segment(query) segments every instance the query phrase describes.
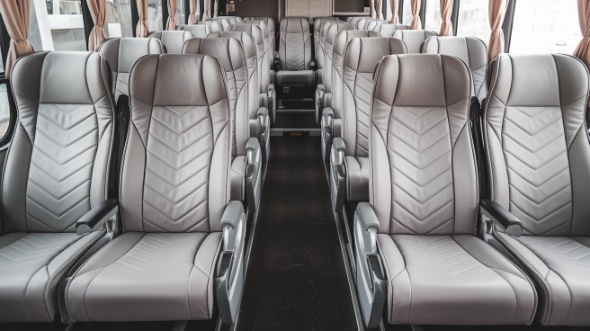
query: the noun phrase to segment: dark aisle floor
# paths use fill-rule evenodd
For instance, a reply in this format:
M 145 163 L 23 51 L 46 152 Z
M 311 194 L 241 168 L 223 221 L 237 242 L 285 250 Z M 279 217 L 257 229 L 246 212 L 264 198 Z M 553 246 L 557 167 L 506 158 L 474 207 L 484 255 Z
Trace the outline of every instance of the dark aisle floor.
M 320 137 L 273 137 L 271 154 L 265 182 L 256 231 L 237 330 L 274 330 L 356 330 L 356 325 L 336 228 L 331 212 L 328 188 L 321 161 Z

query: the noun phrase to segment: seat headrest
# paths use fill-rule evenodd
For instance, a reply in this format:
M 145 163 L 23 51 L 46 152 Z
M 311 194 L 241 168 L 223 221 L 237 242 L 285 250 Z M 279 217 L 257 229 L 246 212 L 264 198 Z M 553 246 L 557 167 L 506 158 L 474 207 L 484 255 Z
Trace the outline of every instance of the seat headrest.
M 373 73 L 381 59 L 385 56 L 393 54 L 406 54 L 407 50 L 405 44 L 401 40 L 393 38 L 387 38 L 374 37 L 370 38 L 355 38 L 351 40 L 346 48 L 343 66 L 349 68 L 359 73 Z
M 235 71 L 241 68 L 246 68 L 246 58 L 241 44 L 239 40 L 232 38 L 223 38 L 194 38 L 187 41 L 184 45 L 183 54 L 205 54 L 216 57 L 222 64 L 225 72 Z
M 379 37 L 378 33 L 373 31 L 357 30 L 345 30 L 338 33 L 334 42 L 334 47 L 333 52 L 338 55 L 343 56 L 347 45 L 353 38 Z
M 143 56 L 153 54 L 161 54 L 165 53 L 163 46 L 160 40 L 155 38 L 138 38 L 125 37 L 121 38 L 115 38 L 106 40 L 101 46 L 99 50 L 100 54 L 108 61 L 111 68 L 114 72 L 123 73 L 128 73 L 137 60 Z

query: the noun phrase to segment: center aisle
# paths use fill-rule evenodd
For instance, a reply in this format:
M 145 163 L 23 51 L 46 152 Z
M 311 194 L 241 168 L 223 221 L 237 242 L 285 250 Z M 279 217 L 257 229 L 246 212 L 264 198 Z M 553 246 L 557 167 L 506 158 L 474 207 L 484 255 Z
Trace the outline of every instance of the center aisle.
M 320 137 L 273 137 L 270 158 L 258 218 L 256 233 L 249 264 L 237 330 L 357 330 L 336 227 L 332 214 L 327 182 L 321 160 Z

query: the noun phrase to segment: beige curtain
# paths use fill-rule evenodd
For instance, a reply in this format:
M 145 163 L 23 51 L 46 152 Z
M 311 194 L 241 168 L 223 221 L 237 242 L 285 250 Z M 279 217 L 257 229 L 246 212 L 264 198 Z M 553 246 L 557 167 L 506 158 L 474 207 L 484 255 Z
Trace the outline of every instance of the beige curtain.
M 590 0 L 578 0 L 578 15 L 580 28 L 583 36 L 574 53 L 574 55 L 584 61 L 589 68 L 590 66 Z
M 168 12 L 169 14 L 166 26 L 167 31 L 168 30 L 176 30 L 175 16 L 176 14 L 176 0 L 168 0 Z
M 106 9 L 106 4 L 105 0 L 87 0 L 87 4 L 94 23 L 94 26 L 90 34 L 88 44 L 88 49 L 91 51 L 97 51 L 102 42 L 107 38 L 105 33 L 104 28 Z
M 30 0 L 0 0 L 0 13 L 2 16 L 6 26 L 8 33 L 11 38 L 7 59 L 5 66 L 5 71 L 6 77 L 10 77 L 11 70 L 17 58 L 34 52 L 34 50 L 28 39 L 30 15 Z
M 199 22 L 200 18 L 200 0 L 190 0 L 190 10 L 189 23 L 191 24 L 195 24 Z
M 391 10 L 392 16 L 390 20 L 390 23 L 393 24 L 397 24 L 398 22 L 398 8 L 399 8 L 398 4 L 398 0 L 390 0 Z
M 205 6 L 203 13 L 202 20 L 205 21 L 209 20 L 211 18 L 210 13 L 211 3 L 210 1 L 212 0 L 204 0 L 204 8 Z
M 491 29 L 491 33 L 490 40 L 488 46 L 488 54 L 489 60 L 491 60 L 504 51 L 504 37 L 502 27 L 508 3 L 509 0 L 489 0 L 489 21 Z
M 138 23 L 136 29 L 136 37 L 147 37 L 149 30 L 147 23 L 148 11 L 148 7 L 147 0 L 137 0 L 138 16 L 139 18 Z
M 213 14 L 212 16 L 216 18 L 217 16 L 218 18 L 218 0 L 214 0 L 214 9 L 212 14 Z
M 375 6 L 376 14 L 376 19 L 381 20 L 382 18 L 382 0 L 376 0 L 376 8 Z
M 412 20 L 410 25 L 410 29 L 414 30 L 418 30 L 422 28 L 421 22 L 420 15 L 421 0 L 411 0 L 411 4 Z
M 441 19 L 441 25 L 439 33 L 440 36 L 449 36 L 453 35 L 453 29 L 451 19 L 453 3 L 453 0 L 440 0 Z

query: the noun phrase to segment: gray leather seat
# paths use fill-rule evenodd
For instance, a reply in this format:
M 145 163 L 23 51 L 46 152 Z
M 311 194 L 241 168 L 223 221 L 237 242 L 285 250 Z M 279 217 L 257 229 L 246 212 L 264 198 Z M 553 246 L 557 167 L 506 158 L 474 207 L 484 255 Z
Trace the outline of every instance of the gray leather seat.
M 354 219 L 357 278 L 364 322 L 379 322 L 383 300 L 387 299 L 387 321 L 392 324 L 503 325 L 530 324 L 535 316 L 537 301 L 535 289 L 530 279 L 509 260 L 490 245 L 474 235 L 479 207 L 478 174 L 469 117 L 472 86 L 469 69 L 460 59 L 445 55 L 421 54 L 384 57 L 376 71 L 370 128 L 371 178 L 370 203 L 359 203 Z M 372 293 L 367 284 L 375 286 Z
M 205 25 L 209 27 L 210 32 L 219 32 L 223 31 L 223 27 L 221 26 L 221 22 L 213 20 L 210 20 L 206 21 L 202 21 L 196 24 L 199 25 Z
M 231 22 L 229 19 L 221 17 L 214 17 L 216 18 L 211 18 L 210 21 L 214 22 L 218 22 L 220 27 L 220 31 L 217 32 L 222 32 L 227 30 L 232 23 Z
M 138 59 L 146 55 L 155 54 L 161 54 L 166 53 L 162 44 L 157 38 L 124 38 L 109 39 L 103 42 L 99 50 L 100 54 L 106 59 L 109 64 L 112 71 L 112 77 L 113 81 L 112 86 L 115 99 L 117 101 L 120 95 L 128 95 L 129 74 L 132 67 Z
M 372 28 L 372 30 L 378 32 L 381 37 L 390 38 L 388 37 L 393 37 L 395 31 L 400 30 L 408 30 L 411 28 L 407 25 L 403 24 L 389 24 L 385 23 L 383 24 L 379 24 Z
M 194 37 L 192 33 L 188 31 L 169 31 L 155 31 L 149 34 L 148 38 L 154 38 L 160 40 L 164 47 L 165 53 L 172 54 L 181 54 L 183 46 L 185 41 Z
M 465 62 L 471 70 L 474 87 L 474 95 L 481 101 L 486 98 L 487 94 L 486 72 L 488 64 L 487 47 L 483 41 L 477 38 L 471 37 L 430 37 L 424 43 L 422 51 L 426 53 L 445 54 L 454 56 L 459 58 Z
M 267 38 L 265 38 L 265 32 L 260 25 L 250 24 L 238 24 L 230 26 L 229 31 L 238 31 L 247 33 L 251 35 L 256 45 L 258 79 L 259 91 L 258 99 L 260 107 L 266 107 L 269 111 L 272 120 L 274 121 L 276 109 L 276 98 L 274 84 L 271 84 L 271 68 L 270 61 L 272 57 L 269 57 L 267 53 L 271 51 L 267 44 Z
M 57 313 L 57 291 L 60 280 L 78 258 L 91 246 L 106 234 L 104 227 L 82 235 L 75 234 L 77 222 L 106 200 L 114 134 L 115 105 L 110 89 L 108 66 L 99 53 L 75 52 L 40 52 L 22 58 L 14 65 L 11 81 L 19 116 L 4 167 L 2 182 L 2 232 L 0 239 L 0 322 L 51 322 Z
M 275 22 L 272 17 L 244 17 L 244 23 L 248 23 L 259 24 L 256 22 L 263 22 L 266 27 L 268 31 L 269 46 L 272 51 L 268 54 L 272 54 L 271 63 L 272 63 L 274 59 L 275 55 L 274 55 L 277 50 L 276 47 L 276 31 Z
M 324 54 L 323 50 L 320 46 L 320 38 L 321 30 L 323 22 L 328 21 L 339 21 L 339 17 L 318 17 L 313 19 L 313 24 L 314 30 L 313 34 L 314 40 L 314 57 L 317 67 L 316 71 L 323 69 L 324 65 L 323 63 L 324 59 Z M 320 82 L 322 81 L 318 80 Z
M 326 66 L 324 62 L 325 62 L 326 51 L 325 50 L 325 38 L 329 28 L 333 24 L 339 23 L 335 20 L 322 20 L 319 25 L 318 30 L 318 49 L 315 53 L 316 65 L 317 66 L 316 73 L 317 82 L 320 84 L 323 83 L 323 71 Z M 315 32 L 314 34 L 314 43 L 315 41 Z M 315 31 L 315 24 L 314 29 Z
M 227 19 L 230 23 L 230 25 L 239 24 L 243 22 L 243 18 L 242 18 L 238 16 L 218 16 L 217 18 L 223 19 Z
M 185 31 L 189 31 L 195 38 L 205 38 L 209 35 L 210 31 L 210 26 L 208 25 L 204 25 L 196 24 L 194 25 L 179 25 L 177 26 L 177 30 Z
M 376 27 L 380 25 L 389 22 L 385 20 L 372 20 L 367 22 L 365 27 L 364 30 L 374 30 L 375 28 Z
M 309 19 L 302 17 L 287 17 L 282 19 L 281 18 L 280 29 L 279 60 L 280 64 L 280 68 L 277 74 L 277 78 L 276 83 L 280 86 L 286 85 L 289 86 L 313 86 L 315 81 L 314 78 L 314 72 L 312 69 L 312 43 L 309 28 L 310 30 Z
M 357 24 L 359 20 L 364 19 L 370 18 L 371 17 L 366 17 L 356 16 L 354 17 L 348 17 L 346 21 L 347 22 L 352 24 L 355 28 L 356 29 Z
M 484 114 L 484 128 L 491 199 L 511 213 L 520 225 L 522 234 L 509 232 L 497 227 L 491 228 L 493 237 L 501 242 L 525 268 L 535 282 L 540 298 L 539 317 L 542 325 L 590 326 L 590 209 L 588 202 L 590 175 L 590 148 L 585 120 L 589 85 L 588 72 L 583 62 L 574 57 L 560 54 L 548 55 L 519 55 L 501 54 L 490 66 L 490 90 Z
M 266 24 L 264 20 L 245 20 L 242 24 L 254 25 L 259 27 L 261 29 L 266 40 L 267 58 L 266 62 L 268 67 L 274 75 L 275 50 L 274 49 L 274 32 L 272 32 L 270 26 Z
M 358 30 L 365 30 L 365 26 L 367 25 L 369 21 L 374 20 L 373 18 L 367 17 L 363 17 L 356 21 L 355 29 Z
M 65 287 L 64 307 L 72 321 L 147 321 L 212 319 L 215 302 L 225 323 L 233 323 L 241 295 L 243 276 L 243 253 L 245 230 L 245 215 L 240 201 L 230 201 L 229 183 L 231 159 L 231 116 L 223 72 L 218 61 L 211 56 L 170 54 L 146 56 L 139 60 L 131 72 L 130 83 L 131 122 L 121 171 L 120 200 L 121 219 L 125 232 L 115 238 L 96 253 L 76 271 Z M 185 84 L 172 84 L 180 79 Z M 230 262 L 228 270 L 223 267 Z
M 408 49 L 409 54 L 421 53 L 422 48 L 422 44 L 429 38 L 434 36 L 438 36 L 437 32 L 425 30 L 396 30 L 393 35 L 394 38 L 398 38 L 405 42 Z
M 322 84 L 318 84 L 316 88 L 315 102 L 316 120 L 319 120 L 319 116 L 322 112 L 323 108 L 331 106 L 332 98 L 332 90 L 333 50 L 336 37 L 341 31 L 354 30 L 354 28 L 350 23 L 342 22 L 332 22 L 330 25 L 327 21 L 321 29 L 326 29 L 324 49 L 325 53 L 324 60 L 324 66 Z
M 337 211 L 341 211 L 345 197 L 349 201 L 369 201 L 369 175 L 370 171 L 369 152 L 369 141 L 371 109 L 373 85 L 373 77 L 375 69 L 383 57 L 394 54 L 403 54 L 407 52 L 405 44 L 397 38 L 356 38 L 351 40 L 345 50 L 342 60 L 342 84 L 338 86 L 341 90 L 339 109 L 340 116 L 335 116 L 334 112 L 327 112 L 322 116 L 328 116 L 322 122 L 324 147 L 326 152 L 330 150 L 330 145 L 329 137 L 334 137 L 333 147 L 329 156 L 330 168 L 330 185 L 333 204 Z M 344 167 L 342 171 L 337 171 L 339 167 Z M 364 30 L 369 34 L 375 32 Z M 341 127 L 335 130 L 335 126 Z
M 226 75 L 226 82 L 232 117 L 231 126 L 232 130 L 231 187 L 231 200 L 247 201 L 250 211 L 256 211 L 260 199 L 261 183 L 262 157 L 261 145 L 262 139 L 253 138 L 259 133 L 254 131 L 255 124 L 252 118 L 256 119 L 258 114 L 249 107 L 250 103 L 248 65 L 245 53 L 242 44 L 238 39 L 230 38 L 207 38 L 203 39 L 195 38 L 189 40 L 185 43 L 183 54 L 202 54 L 216 57 L 221 63 Z M 250 167 L 254 170 L 248 174 L 245 169 Z M 266 112 L 265 118 L 269 117 Z

